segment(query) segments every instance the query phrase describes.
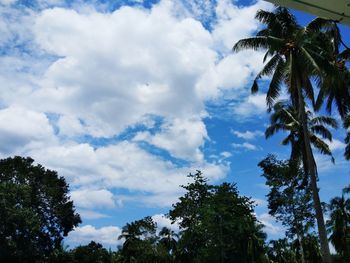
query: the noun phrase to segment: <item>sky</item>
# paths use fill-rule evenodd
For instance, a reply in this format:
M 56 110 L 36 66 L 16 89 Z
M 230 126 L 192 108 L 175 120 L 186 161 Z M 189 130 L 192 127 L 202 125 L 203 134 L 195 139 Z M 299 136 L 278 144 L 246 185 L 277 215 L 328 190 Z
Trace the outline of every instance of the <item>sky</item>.
M 232 47 L 239 39 L 253 35 L 262 26 L 253 18 L 258 9 L 270 10 L 274 7 L 265 1 L 195 0 L 129 0 L 125 1 L 113 0 L 0 0 L 0 140 L 0 158 L 18 155 L 32 157 L 35 161 L 65 177 L 70 187 L 70 195 L 83 222 L 64 241 L 70 248 L 94 240 L 114 249 L 123 242 L 117 238 L 126 223 L 151 215 L 159 227 L 168 226 L 175 228 L 164 215 L 184 192 L 180 186 L 189 183 L 186 175 L 200 169 L 213 185 L 226 181 L 236 184 L 241 194 L 251 197 L 256 203 L 255 213 L 271 239 L 280 237 L 285 231 L 268 213 L 266 196 L 268 192 L 257 164 L 271 152 L 281 159 L 288 158 L 291 149 L 280 144 L 283 133 L 266 140 L 263 134 L 270 120 L 265 105 L 266 78 L 261 82 L 262 90 L 256 95 L 250 95 L 251 82 L 262 67 L 263 52 L 251 51 L 232 53 Z M 328 157 L 315 153 L 318 166 L 322 202 L 340 194 L 341 189 L 350 183 L 349 165 L 343 158 L 345 130 L 334 130 L 334 140 L 329 144 L 337 161 L 333 165 Z M 313 17 L 299 12 L 293 11 L 301 24 L 306 24 Z M 346 27 L 342 27 L 344 42 L 350 42 Z

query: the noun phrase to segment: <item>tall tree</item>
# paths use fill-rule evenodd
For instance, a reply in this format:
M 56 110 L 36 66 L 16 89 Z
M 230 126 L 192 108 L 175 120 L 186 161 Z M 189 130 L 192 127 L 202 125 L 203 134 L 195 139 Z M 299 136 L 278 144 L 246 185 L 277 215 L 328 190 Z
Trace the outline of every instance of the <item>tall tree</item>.
M 345 129 L 347 129 L 347 134 L 345 140 L 346 146 L 345 150 L 345 154 L 344 154 L 346 159 L 349 160 L 350 160 L 350 115 L 347 115 L 344 120 L 344 122 L 343 124 Z
M 178 244 L 180 253 L 178 257 L 179 262 L 263 262 L 265 256 L 264 243 L 265 235 L 261 230 L 262 226 L 258 222 L 253 213 L 253 203 L 248 197 L 240 196 L 235 185 L 226 183 L 216 186 L 208 185 L 206 181 L 202 176 L 200 172 L 195 175 L 189 175 L 195 181 L 183 187 L 188 191 L 173 207 L 169 214 L 170 218 L 174 221 L 180 221 L 180 238 Z
M 305 263 L 304 243 L 304 239 L 310 228 L 314 227 L 314 216 L 312 200 L 310 190 L 308 187 L 303 186 L 305 175 L 298 163 L 293 163 L 293 161 L 278 161 L 275 156 L 270 155 L 258 164 L 263 170 L 263 175 L 266 179 L 266 183 L 269 187 L 270 191 L 267 196 L 268 198 L 268 203 L 269 213 L 284 225 L 287 229 L 286 236 L 291 239 L 297 237 L 295 244 L 299 245 L 297 251 L 302 263 Z
M 156 257 L 155 244 L 157 240 L 156 231 L 157 225 L 149 215 L 143 219 L 128 223 L 122 228 L 122 232 L 118 239 L 125 239 L 125 240 L 121 249 L 121 255 L 123 256 L 124 262 L 137 262 L 141 263 L 152 262 L 156 262 Z
M 304 175 L 308 175 L 309 174 L 305 168 L 309 166 L 309 161 L 307 157 L 307 150 L 304 146 L 306 141 L 313 145 L 315 149 L 319 150 L 323 154 L 330 155 L 334 162 L 329 146 L 322 140 L 325 139 L 332 141 L 332 135 L 326 126 L 329 126 L 333 128 L 337 128 L 337 123 L 335 119 L 327 116 L 318 116 L 314 117 L 311 111 L 305 111 L 307 127 L 308 129 L 305 136 L 305 125 L 303 125 L 299 118 L 299 113 L 295 106 L 284 102 L 277 102 L 273 107 L 273 111 L 271 115 L 271 125 L 266 130 L 265 134 L 267 138 L 279 131 L 283 131 L 288 132 L 287 137 L 283 139 L 282 144 L 285 145 L 291 144 L 291 154 L 290 159 L 292 164 L 297 168 L 300 163 L 302 163 L 304 168 Z M 318 189 L 314 190 L 317 178 L 304 176 L 302 185 L 312 190 L 313 198 L 313 202 L 316 212 L 316 217 L 318 224 L 319 234 L 320 234 L 320 224 L 322 227 L 323 217 L 320 221 L 317 216 L 317 211 L 321 209 L 322 213 L 322 205 L 314 202 L 319 201 L 318 194 Z M 312 160 L 316 170 L 316 163 L 314 159 L 312 151 L 310 146 Z M 323 235 L 319 235 L 320 237 L 322 248 L 322 242 L 321 238 Z M 315 190 L 317 195 L 315 197 Z M 328 247 L 328 242 L 326 246 Z
M 286 132 L 289 134 L 281 142 L 282 145 L 291 145 L 291 150 L 290 161 L 298 167 L 300 161 L 303 165 L 303 167 L 307 166 L 306 151 L 305 153 L 304 143 L 307 138 L 315 149 L 316 149 L 321 153 L 330 156 L 333 162 L 334 160 L 331 151 L 328 145 L 324 140 L 332 141 L 332 135 L 328 127 L 333 128 L 337 128 L 338 126 L 337 122 L 334 118 L 327 116 L 316 116 L 310 111 L 306 111 L 306 118 L 308 128 L 306 137 L 304 137 L 304 128 L 301 122 L 298 118 L 298 109 L 286 101 L 279 101 L 274 104 L 270 120 L 270 126 L 266 129 L 265 134 L 266 138 L 269 138 L 279 131 Z M 316 164 L 313 158 L 314 166 Z M 306 176 L 304 180 L 308 179 Z
M 0 262 L 39 262 L 45 259 L 56 249 L 60 248 L 62 239 L 76 226 L 81 222 L 79 215 L 75 211 L 73 204 L 68 195 L 68 185 L 63 177 L 58 177 L 57 172 L 45 169 L 42 165 L 34 165 L 34 160 L 30 158 L 14 157 L 0 160 L 0 257 Z
M 271 108 L 281 92 L 282 87 L 286 86 L 292 105 L 297 109 L 298 115 L 297 120 L 300 122 L 304 139 L 302 148 L 304 170 L 310 177 L 312 191 L 320 240 L 324 262 L 331 262 L 330 254 L 319 193 L 317 185 L 317 168 L 312 151 L 310 139 L 308 135 L 309 130 L 307 118 L 306 97 L 313 106 L 315 104 L 314 95 L 314 90 L 311 79 L 316 80 L 315 83 L 322 83 L 323 70 L 328 64 L 327 57 L 323 56 L 325 48 L 324 41 L 331 41 L 331 39 L 323 38 L 321 42 L 319 31 L 320 19 L 316 19 L 304 27 L 300 26 L 293 15 L 289 13 L 287 9 L 279 7 L 273 12 L 259 10 L 255 17 L 266 26 L 254 37 L 240 40 L 234 45 L 233 50 L 238 51 L 245 49 L 263 49 L 267 50 L 264 61 L 269 57 L 272 57 L 265 65 L 261 72 L 257 76 L 252 87 L 252 92 L 258 92 L 258 84 L 257 80 L 264 76 L 272 76 L 267 93 L 267 105 Z
M 330 200 L 329 208 L 330 212 L 330 218 L 327 222 L 328 230 L 330 234 L 329 239 L 334 246 L 336 250 L 340 255 L 344 263 L 345 262 L 350 262 L 350 199 L 346 198 L 346 194 L 350 188 L 350 185 L 347 189 L 345 187 L 341 197 L 336 197 Z

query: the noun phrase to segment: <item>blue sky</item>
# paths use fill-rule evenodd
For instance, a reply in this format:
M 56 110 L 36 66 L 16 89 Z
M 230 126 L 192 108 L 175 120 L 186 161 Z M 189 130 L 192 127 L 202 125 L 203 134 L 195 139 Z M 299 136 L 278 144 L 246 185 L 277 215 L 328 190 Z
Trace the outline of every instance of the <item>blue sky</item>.
M 72 198 L 84 222 L 64 241 L 71 246 L 87 243 L 92 239 L 114 249 L 121 241 L 116 240 L 121 227 L 127 222 L 150 215 L 162 226 L 170 223 L 163 216 L 183 192 L 178 186 L 187 183 L 186 174 L 200 170 L 215 184 L 225 181 L 237 183 L 240 192 L 257 200 L 256 214 L 271 239 L 283 235 L 283 230 L 267 213 L 266 195 L 267 191 L 257 163 L 272 152 L 280 158 L 288 158 L 289 148 L 280 145 L 283 133 L 265 141 L 264 130 L 269 121 L 265 105 L 264 85 L 267 80 L 262 81 L 262 91 L 256 95 L 250 95 L 251 81 L 262 66 L 262 53 L 250 51 L 232 54 L 230 49 L 237 40 L 254 34 L 260 26 L 253 18 L 257 9 L 271 9 L 272 5 L 263 1 L 171 1 L 80 1 L 46 0 L 28 1 L 0 0 L 0 79 L 1 83 L 0 118 L 1 157 L 17 155 L 30 156 L 48 168 L 57 170 L 69 182 Z M 319 167 L 321 194 L 323 202 L 340 193 L 340 189 L 350 182 L 349 166 L 342 157 L 344 130 L 334 131 L 335 141 L 330 145 L 337 160 L 334 166 L 327 157 L 316 154 Z M 301 24 L 307 23 L 313 17 L 293 10 Z M 342 26 L 345 43 L 350 41 L 349 35 Z

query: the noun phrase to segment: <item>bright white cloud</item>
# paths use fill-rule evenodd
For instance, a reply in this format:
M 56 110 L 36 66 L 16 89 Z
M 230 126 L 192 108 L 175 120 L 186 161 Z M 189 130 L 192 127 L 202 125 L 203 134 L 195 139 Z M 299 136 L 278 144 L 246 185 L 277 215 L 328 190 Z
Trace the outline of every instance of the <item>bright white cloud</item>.
M 144 202 L 159 201 L 159 204 L 163 204 L 165 200 L 173 201 L 175 196 L 182 192 L 178 186 L 183 184 L 187 181 L 186 176 L 189 172 L 193 172 L 197 169 L 202 170 L 205 176 L 212 180 L 216 180 L 224 177 L 228 170 L 228 164 L 223 163 L 221 164 L 202 162 L 204 163 L 195 163 L 190 167 L 178 167 L 170 162 L 162 159 L 142 149 L 134 143 L 124 141 L 119 143 L 105 147 L 94 149 L 87 144 L 77 144 L 61 146 L 49 147 L 34 150 L 29 154 L 41 163 L 45 163 L 47 167 L 57 170 L 60 175 L 64 175 L 73 186 L 81 186 L 88 189 L 95 188 L 105 188 L 109 189 L 118 188 L 123 188 L 135 191 L 142 191 L 150 193 L 154 195 L 151 200 L 145 197 Z M 101 191 L 79 190 L 73 193 L 72 197 L 80 203 L 82 207 L 88 207 L 100 204 L 112 204 L 112 197 L 110 193 L 105 190 Z M 98 200 L 101 193 L 105 201 Z M 171 198 L 163 198 L 168 195 Z
M 232 133 L 239 138 L 246 139 L 246 140 L 250 140 L 254 139 L 258 137 L 264 136 L 264 134 L 263 132 L 258 130 L 254 131 L 249 131 L 241 132 L 236 130 L 232 130 Z
M 71 192 L 71 196 L 74 201 L 75 206 L 85 208 L 111 208 L 115 207 L 115 202 L 113 196 L 113 195 L 110 191 L 103 189 L 98 190 L 88 189 L 85 189 L 81 190 L 75 190 Z
M 107 247 L 116 248 L 117 245 L 121 245 L 123 242 L 122 240 L 118 240 L 118 236 L 121 234 L 121 230 L 119 227 L 111 226 L 107 226 L 99 228 L 95 228 L 94 226 L 90 225 L 86 225 L 84 226 L 75 228 L 74 231 L 70 232 L 68 237 L 68 241 L 77 245 L 79 244 L 84 245 L 88 244 L 91 240 L 102 244 Z
M 267 234 L 272 235 L 277 235 L 282 236 L 284 233 L 285 232 L 283 228 L 276 222 L 275 218 L 270 215 L 266 213 L 260 215 L 258 215 L 257 218 L 264 226 L 264 230 Z
M 168 150 L 173 156 L 179 158 L 194 161 L 203 161 L 203 155 L 200 148 L 204 144 L 204 140 L 208 138 L 206 128 L 203 122 L 197 118 L 198 119 L 175 119 L 167 122 L 162 125 L 160 132 L 152 136 L 149 132 L 143 132 L 138 134 L 133 140 L 143 140 L 158 147 Z
M 216 14 L 218 18 L 218 22 L 214 29 L 213 34 L 214 39 L 218 46 L 221 46 L 223 50 L 227 52 L 227 51 L 232 49 L 234 43 L 241 39 L 246 37 L 254 33 L 259 26 L 257 20 L 254 19 L 257 10 L 262 9 L 268 10 L 272 5 L 264 1 L 259 1 L 253 5 L 244 7 L 236 5 L 230 0 L 219 0 L 216 7 Z
M 45 145 L 55 143 L 56 140 L 53 134 L 53 130 L 46 115 L 40 112 L 31 111 L 21 107 L 14 106 L 0 110 L 0 131 L 0 136 L 1 142 L 7 142 L 0 145 L 0 152 L 4 155 L 12 154 L 15 150 L 20 150 L 25 153 L 27 148 L 40 147 L 44 147 Z
M 192 0 L 193 14 L 179 14 L 179 5 L 174 1 L 164 0 L 149 10 L 138 7 L 123 7 L 111 13 L 105 12 L 101 13 L 90 7 L 81 6 L 75 10 L 52 8 L 38 12 L 29 9 L 17 10 L 9 6 L 0 9 L 0 45 L 12 47 L 11 52 L 0 59 L 0 79 L 2 86 L 0 121 L 0 137 L 7 144 L 0 146 L 1 155 L 18 154 L 32 156 L 37 162 L 57 171 L 67 179 L 73 189 L 72 196 L 84 218 L 94 219 L 105 217 L 92 209 L 99 208 L 110 208 L 128 201 L 142 202 L 149 206 L 170 206 L 183 191 L 178 186 L 187 183 L 186 174 L 199 169 L 211 180 L 223 179 L 229 169 L 229 163 L 222 160 L 207 162 L 202 148 L 206 142 L 211 142 L 203 119 L 209 116 L 204 107 L 207 100 L 218 98 L 227 91 L 233 93 L 233 99 L 240 100 L 248 93 L 247 86 L 251 78 L 261 67 L 261 54 L 249 51 L 229 55 L 232 46 L 239 38 L 249 36 L 257 27 L 254 15 L 257 9 L 267 6 L 262 0 L 249 7 L 238 7 L 226 0 L 218 1 L 216 11 L 217 23 L 213 24 L 212 31 L 208 31 L 196 18 L 211 7 Z M 116 233 L 121 230 L 113 226 L 97 229 L 92 226 L 84 226 L 76 229 L 72 235 L 73 239 L 89 241 L 93 239 L 109 244 L 116 244 L 106 232 Z M 85 136 L 109 138 L 141 123 L 145 124 L 146 132 L 138 133 L 135 138 L 97 147 L 80 141 Z M 244 98 L 242 103 L 235 108 L 235 114 L 245 117 L 265 111 L 265 95 L 256 95 Z M 167 151 L 174 157 L 191 161 L 186 165 L 178 165 L 140 147 L 141 140 Z M 155 125 L 150 116 L 158 116 L 165 120 L 158 131 L 147 131 Z M 121 189 L 129 189 L 137 199 L 129 197 L 117 197 L 113 193 Z M 62 4 L 61 0 L 43 0 L 38 2 L 41 8 Z M 256 146 L 243 142 L 232 147 L 255 151 Z M 24 54 L 16 46 L 26 45 L 29 51 Z M 223 152 L 220 156 L 228 158 L 231 153 Z
M 51 65 L 42 84 L 46 88 L 35 91 L 31 97 L 32 103 L 46 98 L 44 105 L 35 103 L 35 105 L 77 119 L 83 120 L 87 127 L 96 127 L 85 131 L 95 136 L 110 136 L 141 120 L 145 114 L 153 114 L 177 119 L 199 114 L 203 111 L 203 103 L 195 88 L 195 83 L 206 70 L 208 65 L 214 65 L 217 55 L 211 48 L 212 38 L 199 22 L 190 18 L 182 19 L 173 17 L 170 10 L 171 6 L 166 0 L 149 11 L 125 6 L 108 15 L 95 12 L 80 14 L 75 11 L 57 8 L 45 10 L 37 19 L 35 27 L 36 41 L 45 51 L 63 57 Z
M 174 231 L 174 232 L 178 232 L 179 230 L 179 224 L 175 222 L 175 223 L 172 224 L 171 220 L 168 218 L 163 214 L 157 214 L 152 216 L 153 221 L 157 223 L 157 227 L 160 231 L 163 227 L 166 227 Z
M 258 94 L 254 95 L 251 95 L 238 105 L 233 110 L 235 115 L 239 116 L 244 119 L 245 118 L 254 116 L 255 117 L 259 117 L 259 115 L 263 115 L 266 111 L 267 110 L 266 101 L 266 95 L 264 94 Z

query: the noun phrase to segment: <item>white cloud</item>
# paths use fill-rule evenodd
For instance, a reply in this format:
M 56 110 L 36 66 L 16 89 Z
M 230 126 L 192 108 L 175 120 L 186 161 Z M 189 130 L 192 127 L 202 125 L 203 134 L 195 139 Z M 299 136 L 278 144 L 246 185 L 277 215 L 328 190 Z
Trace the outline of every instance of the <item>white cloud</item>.
M 86 220 L 87 219 L 95 219 L 106 218 L 110 217 L 109 215 L 93 211 L 94 210 L 78 209 L 78 212 L 82 219 L 82 221 Z
M 194 161 L 203 161 L 203 155 L 200 148 L 204 144 L 204 140 L 208 138 L 206 128 L 203 122 L 197 118 L 192 119 L 176 119 L 168 121 L 163 124 L 159 133 L 152 135 L 148 132 L 144 132 L 137 134 L 134 140 L 143 140 L 158 147 L 162 148 L 169 151 L 173 156 L 179 158 Z
M 182 118 L 189 115 L 197 115 L 203 111 L 203 102 L 194 87 L 197 80 L 206 70 L 208 65 L 214 65 L 217 56 L 210 47 L 212 40 L 210 34 L 195 20 L 190 18 L 182 19 L 173 17 L 169 5 L 161 3 L 149 11 L 127 7 L 120 8 L 110 15 L 93 12 L 86 14 L 80 14 L 75 11 L 57 8 L 46 10 L 38 17 L 35 28 L 36 40 L 41 47 L 48 52 L 63 57 L 51 65 L 42 84 L 46 88 L 37 90 L 31 96 L 32 103 L 46 98 L 45 103 L 30 105 L 37 106 L 77 119 L 83 120 L 86 126 L 99 127 L 101 129 L 86 131 L 95 136 L 111 136 L 140 121 L 145 114 L 153 114 L 170 118 Z
M 284 229 L 276 222 L 275 218 L 270 215 L 266 213 L 263 214 L 259 215 L 258 214 L 257 218 L 264 226 L 264 230 L 267 234 L 272 235 L 280 235 L 280 236 L 284 235 Z
M 228 0 L 219 0 L 216 9 L 216 14 L 218 18 L 218 22 L 214 29 L 213 34 L 215 41 L 217 45 L 221 46 L 223 50 L 227 51 L 232 49 L 234 43 L 243 38 L 247 37 L 247 35 L 253 34 L 257 29 L 259 24 L 254 18 L 257 10 L 262 9 L 269 9 L 272 5 L 264 1 L 259 1 L 255 4 L 250 6 L 242 6 L 234 5 L 232 1 Z
M 254 16 L 256 10 L 266 5 L 262 0 L 250 7 L 237 7 L 226 1 L 219 1 L 216 11 L 218 20 L 211 31 L 206 30 L 199 21 L 188 15 L 178 15 L 175 1 L 162 0 L 150 10 L 134 7 L 123 7 L 111 13 L 98 11 L 83 6 L 74 11 L 67 8 L 52 8 L 41 11 L 26 9 L 17 10 L 8 6 L 0 9 L 0 45 L 12 47 L 11 52 L 0 59 L 0 80 L 3 84 L 0 115 L 0 138 L 7 143 L 0 146 L 2 155 L 15 154 L 32 156 L 37 162 L 57 171 L 67 179 L 73 189 L 72 196 L 87 218 L 103 216 L 91 210 L 98 207 L 112 208 L 116 203 L 132 200 L 127 198 L 120 200 L 113 195 L 114 190 L 121 188 L 130 190 L 134 196 L 143 196 L 136 201 L 152 206 L 168 206 L 178 197 L 182 190 L 177 186 L 187 183 L 186 175 L 199 169 L 212 180 L 222 179 L 229 171 L 229 163 L 222 160 L 210 163 L 206 160 L 202 149 L 205 142 L 211 142 L 203 119 L 209 115 L 205 110 L 205 102 L 209 99 L 216 98 L 226 91 L 233 91 L 236 100 L 247 93 L 246 84 L 261 66 L 261 54 L 249 51 L 221 57 L 229 52 L 235 41 L 252 33 L 257 25 Z M 88 136 L 108 138 L 121 133 L 127 128 L 139 124 L 149 124 L 146 128 L 153 128 L 152 120 L 146 116 L 156 116 L 165 120 L 159 131 L 139 133 L 133 141 L 124 141 L 97 147 L 87 143 L 81 143 L 81 137 Z M 178 165 L 140 147 L 135 140 L 142 140 L 168 151 L 172 156 L 192 162 L 186 165 Z M 248 115 L 262 107 L 258 97 L 250 96 L 245 106 L 240 105 L 237 112 Z M 62 5 L 62 0 L 39 1 L 41 9 L 51 5 Z M 18 50 L 17 46 L 25 46 L 29 51 L 25 53 Z M 254 145 L 246 143 L 241 146 L 252 150 Z M 253 111 L 246 109 L 247 105 L 254 107 Z M 222 157 L 228 157 L 229 153 L 222 153 Z M 205 6 L 197 6 L 206 10 Z
M 118 240 L 118 236 L 121 234 L 121 230 L 119 227 L 111 226 L 107 226 L 99 228 L 95 228 L 94 226 L 90 225 L 86 225 L 84 226 L 75 228 L 72 232 L 69 233 L 68 238 L 68 242 L 78 245 L 78 244 L 85 245 L 93 241 L 103 244 L 106 247 L 110 247 L 114 248 L 118 245 L 120 245 L 124 242 L 122 240 Z
M 266 95 L 264 94 L 257 94 L 253 95 L 250 95 L 241 103 L 234 108 L 234 114 L 242 118 L 249 117 L 253 117 L 251 116 L 258 117 L 262 114 L 266 112 L 267 108 L 266 103 Z
M 157 227 L 159 230 L 163 228 L 164 227 L 166 227 L 174 231 L 174 232 L 178 232 L 179 230 L 179 224 L 176 222 L 172 224 L 171 220 L 168 218 L 163 214 L 157 214 L 152 216 L 153 221 L 157 223 Z
M 241 131 L 232 130 L 232 133 L 239 138 L 244 138 L 242 139 L 250 140 L 254 139 L 258 137 L 264 136 L 264 134 L 263 132 L 258 130 L 254 131 L 250 131 L 240 132 Z
M 233 148 L 238 149 L 252 150 L 253 151 L 258 149 L 257 146 L 254 145 L 250 143 L 245 142 L 241 144 L 237 143 L 232 143 Z
M 225 158 L 228 158 L 232 156 L 232 153 L 225 151 L 223 152 L 221 152 L 220 155 Z
M 143 198 L 138 199 L 139 203 L 141 201 L 158 206 L 163 204 L 168 206 L 182 191 L 179 185 L 185 184 L 188 181 L 186 176 L 189 172 L 193 172 L 197 169 L 203 171 L 205 176 L 212 180 L 217 180 L 224 177 L 229 169 L 226 163 L 217 164 L 204 162 L 200 163 L 194 163 L 189 167 L 178 167 L 169 161 L 164 160 L 142 149 L 135 144 L 125 141 L 105 147 L 94 149 L 87 144 L 77 144 L 49 147 L 34 150 L 29 153 L 37 162 L 41 163 L 50 168 L 58 171 L 60 175 L 65 176 L 72 186 L 77 186 L 84 187 L 86 190 L 81 189 L 73 192 L 71 197 L 79 202 L 80 206 L 85 207 L 112 204 L 112 195 L 105 190 L 97 191 L 87 190 L 92 188 L 95 189 L 104 188 L 108 189 L 121 188 L 149 193 L 151 196 L 147 195 Z M 103 196 L 103 201 L 98 198 Z
M 115 207 L 115 202 L 113 196 L 113 195 L 110 191 L 103 189 L 98 190 L 88 189 L 85 189 L 81 190 L 75 190 L 71 192 L 71 196 L 74 201 L 75 206 L 85 208 L 111 208 Z
M 332 142 L 329 142 L 328 140 L 327 144 L 328 144 L 331 151 L 333 151 L 344 150 L 346 146 L 346 144 L 336 139 L 333 139 Z
M 53 130 L 45 114 L 38 112 L 27 110 L 21 107 L 14 106 L 0 110 L 0 131 L 0 137 L 1 141 L 6 143 L 1 144 L 0 151 L 4 156 L 12 153 L 17 150 L 21 150 L 22 152 L 26 152 L 26 149 L 36 147 L 44 147 L 45 145 L 55 143 L 56 140 L 53 134 Z

